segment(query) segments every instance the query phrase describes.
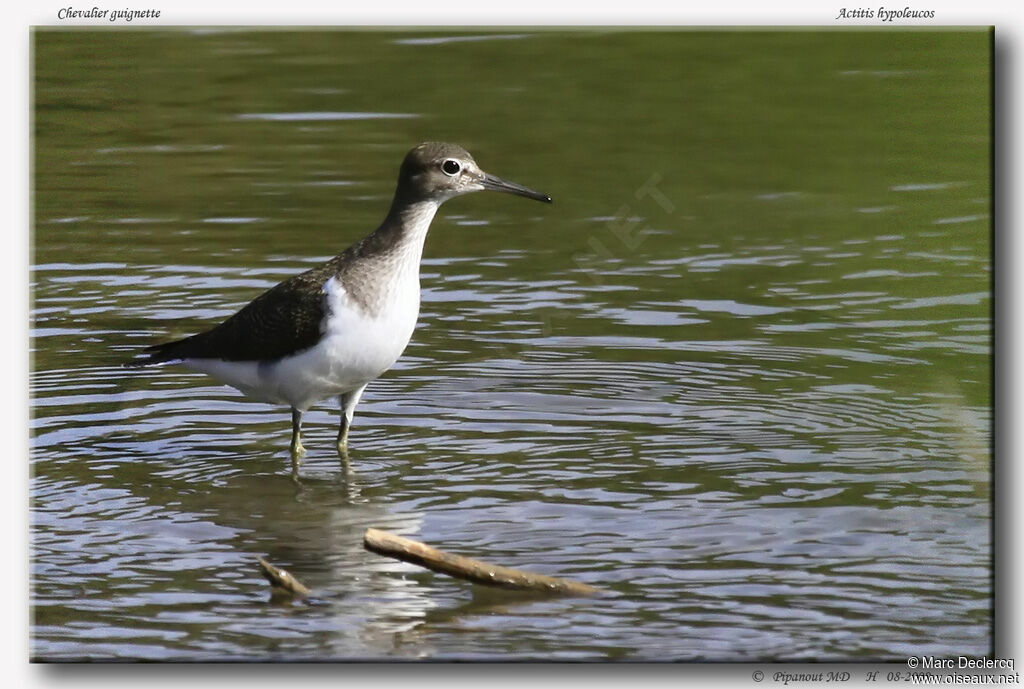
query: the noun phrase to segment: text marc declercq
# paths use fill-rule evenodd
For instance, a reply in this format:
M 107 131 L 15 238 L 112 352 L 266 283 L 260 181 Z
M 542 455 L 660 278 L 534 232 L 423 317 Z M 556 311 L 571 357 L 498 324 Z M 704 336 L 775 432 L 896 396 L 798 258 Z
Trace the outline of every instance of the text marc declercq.
M 955 660 L 951 658 L 939 658 L 927 656 L 921 656 L 921 669 L 1005 669 L 1014 670 L 1014 659 L 975 658 L 960 656 Z

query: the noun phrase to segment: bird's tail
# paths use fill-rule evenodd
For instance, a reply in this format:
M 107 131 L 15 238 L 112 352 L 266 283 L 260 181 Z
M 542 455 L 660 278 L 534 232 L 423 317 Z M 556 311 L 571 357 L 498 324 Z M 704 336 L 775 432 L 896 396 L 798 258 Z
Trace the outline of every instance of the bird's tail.
M 144 355 L 123 364 L 124 368 L 138 368 L 155 365 L 170 363 L 181 360 L 182 356 L 177 351 L 178 347 L 189 338 L 184 340 L 180 340 L 153 345 L 146 347 Z

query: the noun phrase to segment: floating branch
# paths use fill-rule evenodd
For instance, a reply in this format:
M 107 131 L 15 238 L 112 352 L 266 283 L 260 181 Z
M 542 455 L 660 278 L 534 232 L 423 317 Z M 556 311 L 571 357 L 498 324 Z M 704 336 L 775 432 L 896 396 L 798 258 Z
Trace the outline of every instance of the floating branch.
M 569 595 L 590 596 L 606 593 L 600 589 L 586 584 L 490 564 L 477 560 L 444 552 L 428 545 L 381 530 L 370 528 L 364 534 L 364 547 L 373 552 L 424 567 L 437 572 L 483 585 L 519 590 L 543 591 Z
M 261 572 L 271 586 L 272 599 L 288 598 L 304 598 L 310 595 L 311 591 L 290 573 L 271 564 L 263 558 L 259 558 Z

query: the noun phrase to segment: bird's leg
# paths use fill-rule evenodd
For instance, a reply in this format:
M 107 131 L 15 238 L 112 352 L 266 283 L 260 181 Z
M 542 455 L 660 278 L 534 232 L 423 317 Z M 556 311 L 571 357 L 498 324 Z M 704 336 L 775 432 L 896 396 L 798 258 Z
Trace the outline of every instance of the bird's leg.
M 301 442 L 301 424 L 302 412 L 292 407 L 292 434 L 290 450 L 293 458 L 297 458 L 306 452 Z
M 347 454 L 347 443 L 348 433 L 350 425 L 350 421 L 346 414 L 342 412 L 340 420 L 338 436 L 337 437 L 337 448 L 340 454 Z
M 364 385 L 354 390 L 340 395 L 338 399 L 341 411 L 341 415 L 338 435 L 337 440 L 337 446 L 339 454 L 344 455 L 347 453 L 347 442 L 349 429 L 353 418 L 354 409 L 360 398 L 366 386 Z

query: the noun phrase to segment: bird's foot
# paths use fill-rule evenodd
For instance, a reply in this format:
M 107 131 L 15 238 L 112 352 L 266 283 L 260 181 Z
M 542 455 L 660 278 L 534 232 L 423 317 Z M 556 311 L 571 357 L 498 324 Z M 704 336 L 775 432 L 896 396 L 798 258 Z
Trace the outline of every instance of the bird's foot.
M 296 459 L 306 454 L 306 450 L 300 441 L 296 441 L 291 444 L 290 448 L 290 452 L 293 458 Z

